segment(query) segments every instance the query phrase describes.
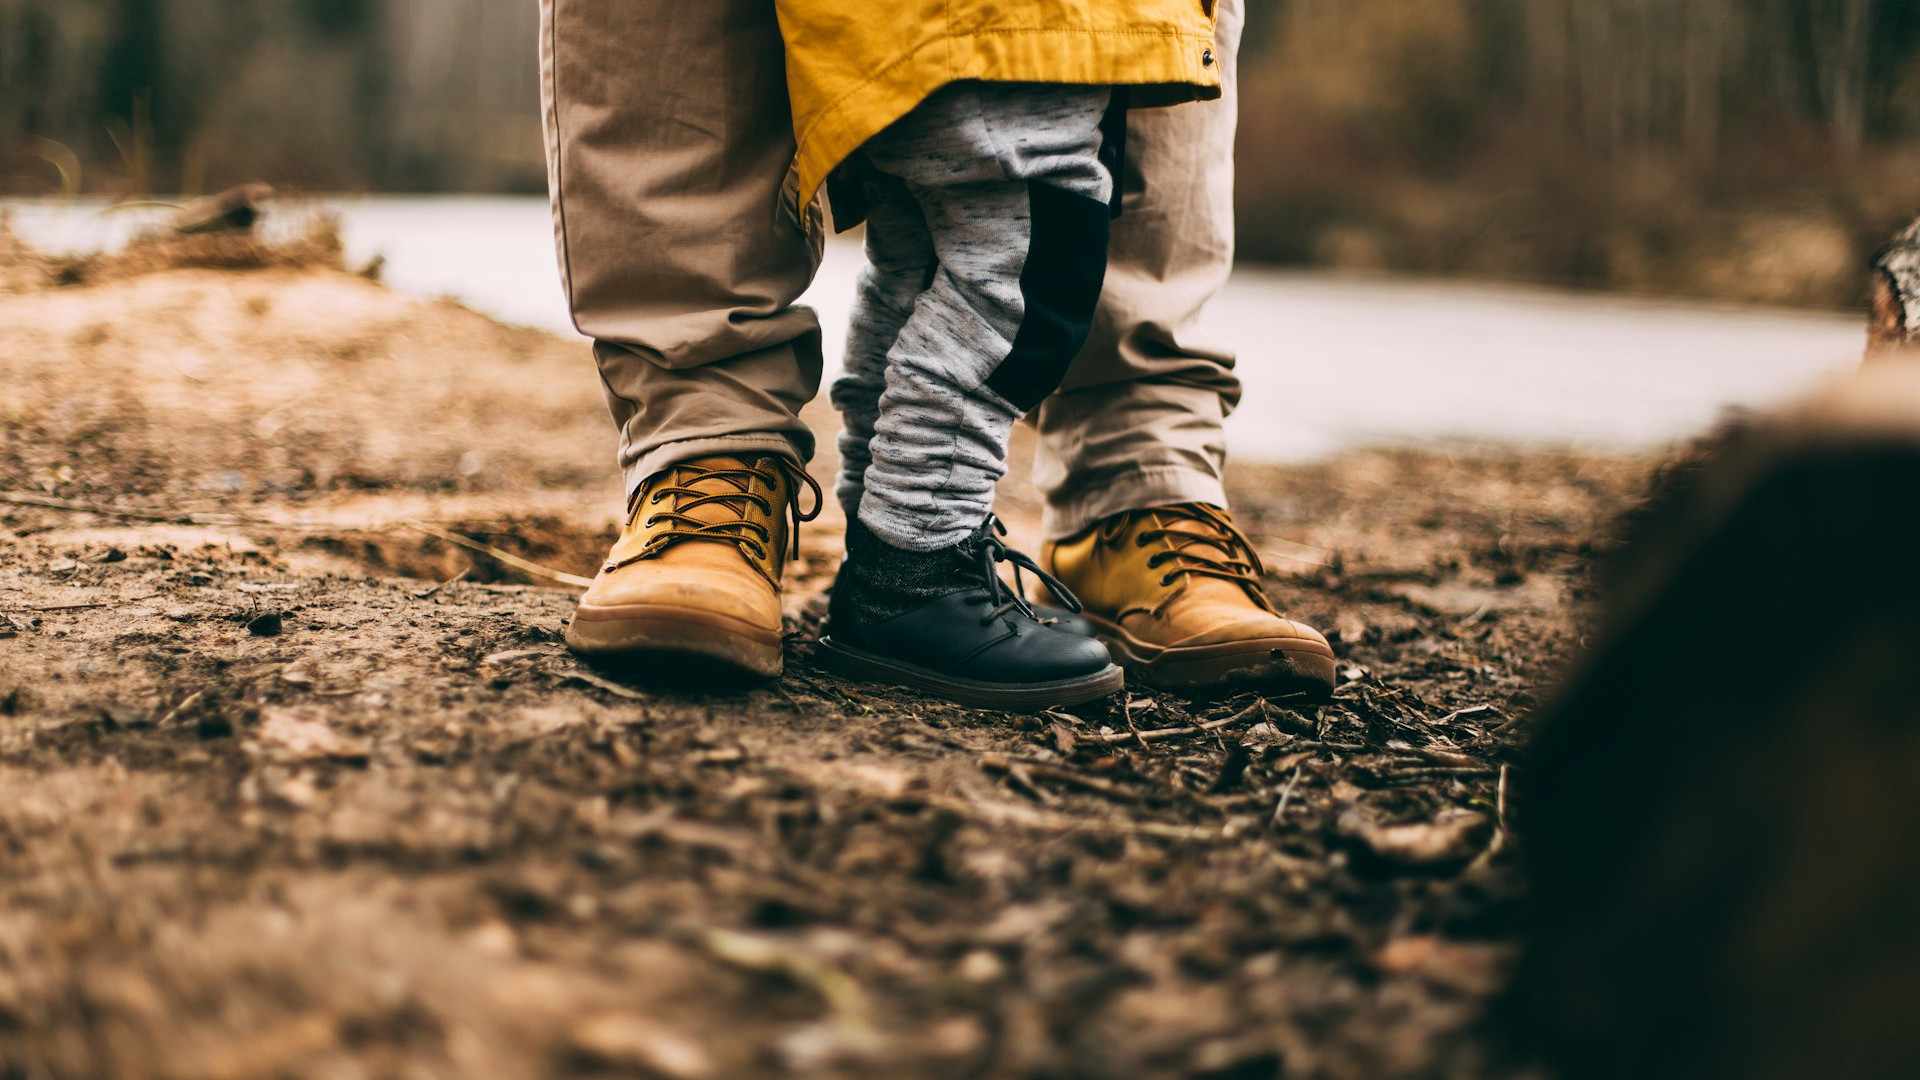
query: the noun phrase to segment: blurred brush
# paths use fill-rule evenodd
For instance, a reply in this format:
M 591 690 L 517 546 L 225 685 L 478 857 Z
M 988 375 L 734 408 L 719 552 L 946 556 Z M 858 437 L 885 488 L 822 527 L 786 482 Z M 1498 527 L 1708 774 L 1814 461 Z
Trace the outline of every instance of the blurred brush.
M 1869 336 L 1869 358 L 1920 345 L 1920 221 L 1916 221 L 1875 256 Z
M 172 218 L 171 227 L 180 234 L 201 234 L 251 230 L 264 213 L 263 204 L 275 194 L 270 185 L 250 182 L 191 202 L 181 208 Z

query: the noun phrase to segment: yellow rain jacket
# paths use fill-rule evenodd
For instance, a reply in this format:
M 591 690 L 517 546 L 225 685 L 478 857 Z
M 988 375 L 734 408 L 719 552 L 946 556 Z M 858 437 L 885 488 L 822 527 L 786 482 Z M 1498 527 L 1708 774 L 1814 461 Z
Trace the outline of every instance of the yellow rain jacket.
M 1134 87 L 1129 104 L 1158 105 L 1220 96 L 1220 65 L 1214 49 L 1215 0 L 775 0 L 787 54 L 787 69 L 798 148 L 789 190 L 803 206 L 811 201 L 831 171 L 862 145 L 944 85 L 959 80 L 1038 82 Z

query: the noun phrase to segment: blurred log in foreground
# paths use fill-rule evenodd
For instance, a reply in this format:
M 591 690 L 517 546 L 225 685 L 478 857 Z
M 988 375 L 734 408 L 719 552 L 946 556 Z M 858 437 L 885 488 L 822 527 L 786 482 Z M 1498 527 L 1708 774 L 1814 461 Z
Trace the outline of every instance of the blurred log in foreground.
M 1791 409 L 1724 433 L 1651 501 L 1611 577 L 1596 645 L 1549 705 L 1515 795 L 1534 889 L 1532 940 L 1515 995 L 1517 1032 L 1561 1080 L 1802 1080 L 1899 1080 L 1920 1066 L 1920 832 L 1920 557 L 1920 362 L 1874 362 Z M 1878 264 L 1872 335 L 1876 354 L 1915 344 L 1920 326 L 1920 226 L 1899 236 Z

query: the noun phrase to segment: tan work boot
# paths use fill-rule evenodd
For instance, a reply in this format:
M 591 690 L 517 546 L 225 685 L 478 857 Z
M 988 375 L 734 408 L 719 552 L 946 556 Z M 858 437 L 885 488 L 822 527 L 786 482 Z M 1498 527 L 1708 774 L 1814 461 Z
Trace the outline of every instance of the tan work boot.
M 797 542 L 798 524 L 819 515 L 821 490 L 802 469 L 776 454 L 709 456 L 672 466 L 648 479 L 634 501 L 627 525 L 580 604 L 565 636 L 569 647 L 582 655 L 650 661 L 707 660 L 770 678 L 784 667 L 780 575 Z M 814 492 L 814 509 L 802 513 L 797 499 L 802 484 Z
M 1236 687 L 1328 697 L 1335 680 L 1334 654 L 1326 639 L 1313 627 L 1282 617 L 1260 587 L 1262 566 L 1257 554 L 1223 509 L 1196 503 L 1153 508 L 1111 516 L 1087 531 L 1043 548 L 1041 563 L 1080 599 L 1089 622 L 1133 678 L 1163 689 L 1218 689 Z

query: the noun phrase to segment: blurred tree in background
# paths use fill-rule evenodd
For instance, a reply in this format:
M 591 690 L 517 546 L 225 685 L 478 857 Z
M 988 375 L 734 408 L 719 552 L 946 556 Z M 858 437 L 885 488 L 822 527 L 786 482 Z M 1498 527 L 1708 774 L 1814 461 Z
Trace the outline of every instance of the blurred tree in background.
M 1255 0 L 1240 153 L 1243 255 L 1288 263 L 1501 277 L 1788 302 L 1847 304 L 1857 300 L 1865 257 L 1896 225 L 1920 209 L 1920 1 L 1893 0 Z
M 1352 269 L 1488 276 L 1794 302 L 1851 303 L 1865 253 L 1899 219 L 1920 207 L 1920 0 L 1250 0 L 1240 174 L 1243 255 L 1254 259 Z M 310 190 L 541 191 L 535 0 L 0 0 L 0 194 L 196 192 L 256 178 Z
M 191 192 L 257 178 L 312 189 L 539 191 L 545 183 L 538 129 L 535 0 L 0 0 L 0 192 L 42 195 L 76 183 L 93 193 Z

